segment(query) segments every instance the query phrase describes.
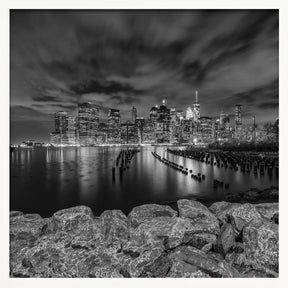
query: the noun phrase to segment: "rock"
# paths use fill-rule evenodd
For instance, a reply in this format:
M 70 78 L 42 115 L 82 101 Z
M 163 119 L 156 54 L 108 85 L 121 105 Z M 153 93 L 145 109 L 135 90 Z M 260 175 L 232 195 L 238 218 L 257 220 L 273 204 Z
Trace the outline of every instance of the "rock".
M 218 238 L 216 242 L 213 246 L 215 251 L 220 253 L 224 255 L 226 254 L 235 241 L 236 235 L 233 228 L 231 224 L 227 223 L 225 223 L 221 228 L 220 236 Z
M 217 238 L 216 235 L 207 233 L 195 233 L 192 231 L 191 233 L 187 232 L 186 231 L 185 236 L 183 242 L 187 244 L 186 245 L 192 246 L 205 252 L 207 252 L 211 249 Z M 186 241 L 185 237 L 186 237 L 191 240 Z
M 150 204 L 147 204 L 139 206 L 133 208 L 129 215 L 128 214 L 129 227 L 135 228 L 139 226 L 142 223 L 147 220 L 153 219 L 153 218 L 166 216 L 167 217 L 177 217 L 177 212 L 167 205 Z
M 239 194 L 231 193 L 226 193 L 224 196 L 225 201 L 230 202 L 241 202 L 242 200 L 241 196 Z
M 279 192 L 278 188 L 274 187 L 270 187 L 272 188 L 265 189 L 262 191 L 260 193 L 261 198 L 272 199 L 278 199 L 279 197 Z
M 244 192 L 242 198 L 245 200 L 249 200 L 251 201 L 256 200 L 260 198 L 260 193 L 257 191 L 253 189 L 251 189 L 249 190 Z
M 112 242 L 116 240 L 123 241 L 123 242 L 127 240 L 129 236 L 128 229 L 128 220 L 124 213 L 122 211 L 118 210 L 107 210 L 102 213 L 100 217 L 102 231 L 104 236 L 107 241 L 112 241 Z
M 42 227 L 48 222 L 44 219 L 38 214 L 25 214 L 16 215 L 18 216 L 11 214 L 13 215 L 10 219 L 10 241 L 25 239 L 36 240 L 36 238 L 40 235 Z
M 279 250 L 279 241 L 278 226 L 272 222 L 266 221 L 261 223 L 257 222 L 251 222 L 249 226 L 244 227 L 243 232 L 243 242 L 245 246 L 245 254 L 247 261 L 254 269 L 259 270 L 267 268 L 276 272 L 278 272 Z
M 256 204 L 255 207 L 258 212 L 264 217 L 269 220 L 271 220 L 276 213 L 278 214 L 279 210 L 279 204 L 277 203 L 262 203 L 260 204 Z
M 209 274 L 204 272 L 204 271 L 197 267 L 193 265 L 191 265 L 183 261 L 179 260 L 176 259 L 173 263 L 169 272 L 166 277 L 177 278 L 210 278 Z
M 224 204 L 226 203 L 221 202 L 217 204 L 219 202 L 212 204 L 210 208 L 209 208 L 211 212 L 215 211 L 215 215 L 219 220 L 222 223 L 231 223 L 235 231 L 236 233 L 236 231 L 240 232 L 243 228 L 245 226 L 249 224 L 252 220 L 255 222 L 262 222 L 263 219 L 261 215 L 252 204 L 246 203 L 247 204 L 230 203 Z
M 88 277 L 99 278 L 123 278 L 123 276 L 118 270 L 118 269 L 112 266 L 101 266 L 103 267 L 98 267 L 93 270 L 93 272 L 90 272 L 88 276 Z
M 179 211 L 179 217 L 186 219 L 189 219 L 192 223 L 192 224 L 197 226 L 200 227 L 201 225 L 202 233 L 204 233 L 219 234 L 220 230 L 219 225 L 219 223 L 216 217 L 202 204 L 196 201 L 192 200 L 182 199 L 183 200 L 178 200 L 177 203 Z
M 43 226 L 46 225 L 47 220 L 42 218 L 39 214 L 20 214 L 17 216 L 12 214 L 12 216 L 10 219 L 10 266 L 15 268 L 19 260 L 20 255 L 25 254 L 25 251 L 33 246 L 36 240 L 40 237 Z M 28 274 L 26 272 L 24 273 L 20 264 L 21 269 L 16 273 L 26 275 L 25 278 Z
M 154 266 L 159 266 L 156 264 L 152 264 L 162 255 L 163 251 L 164 250 L 156 246 L 156 248 L 144 251 L 139 257 L 137 257 L 128 263 L 127 267 L 124 267 L 128 270 L 127 271 L 131 277 L 139 277 L 141 274 L 143 278 L 145 275 L 147 278 L 147 273 L 151 273 L 151 266 L 156 265 Z
M 271 219 L 275 224 L 279 224 L 279 213 L 277 213 L 279 212 L 275 213 Z
M 185 246 L 177 248 L 170 256 L 172 260 L 179 260 L 196 267 L 203 272 L 211 277 L 239 277 L 240 275 L 238 271 L 230 265 L 224 261 L 216 259 L 193 247 L 189 246 Z
M 10 211 L 10 218 L 13 217 L 20 216 L 24 214 L 23 212 L 19 211 Z
M 149 243 L 153 243 L 153 245 L 159 245 L 159 243 L 163 243 L 165 249 L 170 249 L 180 245 L 183 243 L 188 243 L 192 238 L 194 234 L 198 234 L 202 232 L 202 228 L 201 224 L 195 224 L 188 219 L 167 217 L 159 217 L 147 220 L 138 226 L 137 228 L 130 231 L 130 238 L 138 243 L 139 246 Z
M 65 231 L 71 233 L 78 233 L 80 229 L 85 229 L 86 226 L 90 225 L 90 224 L 94 217 L 92 211 L 89 207 L 83 206 L 78 206 L 70 208 L 61 210 L 53 214 L 53 215 L 48 223 L 48 226 L 45 232 L 46 233 L 54 233 L 58 231 Z
M 243 267 L 247 266 L 247 262 L 245 254 L 245 247 L 243 243 L 242 243 L 237 242 L 233 244 L 228 251 L 225 256 L 225 261 L 230 264 L 237 267 Z
M 140 277 L 143 277 L 148 278 L 146 277 L 153 278 L 161 278 L 166 277 L 167 274 L 171 268 L 172 264 L 172 262 L 167 255 L 167 253 L 162 253 L 162 254 L 148 265 L 146 265 L 141 274 Z

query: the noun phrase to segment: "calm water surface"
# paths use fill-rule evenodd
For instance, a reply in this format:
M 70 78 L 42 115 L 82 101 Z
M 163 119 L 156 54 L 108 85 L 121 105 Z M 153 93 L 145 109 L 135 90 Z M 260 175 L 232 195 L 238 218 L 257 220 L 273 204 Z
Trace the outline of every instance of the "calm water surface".
M 252 187 L 263 189 L 279 183 L 274 173 L 272 179 L 265 175 L 232 171 L 228 169 L 213 166 L 167 153 L 165 147 L 157 147 L 141 148 L 141 152 L 136 154 L 131 161 L 130 168 L 123 173 L 121 180 L 117 168 L 115 181 L 112 181 L 112 166 L 121 148 L 116 147 L 68 147 L 62 148 L 17 149 L 11 154 L 10 177 L 10 209 L 22 211 L 26 213 L 38 213 L 45 217 L 51 216 L 56 210 L 78 205 L 86 205 L 92 208 L 94 214 L 98 215 L 106 209 L 120 209 L 127 214 L 133 207 L 146 203 L 168 203 L 181 198 L 190 197 L 204 198 L 214 201 L 222 200 L 224 195 L 224 189 L 213 189 L 213 180 L 216 179 L 230 184 L 230 192 L 246 190 Z M 206 175 L 206 179 L 200 183 L 164 164 L 152 156 L 151 151 L 155 151 L 161 156 L 193 170 L 193 174 L 201 173 Z

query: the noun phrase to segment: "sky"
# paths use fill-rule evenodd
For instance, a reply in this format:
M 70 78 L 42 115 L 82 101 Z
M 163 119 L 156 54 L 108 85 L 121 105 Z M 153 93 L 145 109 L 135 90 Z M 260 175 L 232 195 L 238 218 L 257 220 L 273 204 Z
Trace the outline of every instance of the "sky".
M 49 142 L 49 133 L 54 130 L 54 112 L 65 111 L 76 116 L 78 104 L 87 100 L 97 104 L 101 109 L 101 121 L 106 122 L 108 108 L 120 109 L 122 121 L 131 120 L 131 107 L 136 106 L 138 116 L 147 118 L 151 107 L 165 99 L 168 108 L 174 107 L 185 111 L 188 106 L 192 106 L 195 99 L 195 93 L 197 89 L 201 108 L 201 116 L 219 117 L 221 111 L 230 114 L 233 122 L 234 105 L 241 104 L 244 124 L 252 123 L 252 115 L 256 115 L 256 123 L 274 122 L 278 118 L 279 46 L 279 10 L 157 10 L 132 10 L 128 11 L 116 10 L 73 10 L 60 11 L 46 10 L 11 10 L 10 15 L 10 139 L 13 144 L 30 139 Z

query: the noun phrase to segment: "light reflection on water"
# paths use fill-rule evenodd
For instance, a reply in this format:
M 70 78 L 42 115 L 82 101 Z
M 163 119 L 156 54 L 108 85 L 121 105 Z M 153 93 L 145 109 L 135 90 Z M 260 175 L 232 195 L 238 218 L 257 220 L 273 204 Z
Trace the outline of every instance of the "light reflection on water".
M 11 210 L 20 210 L 26 213 L 39 213 L 43 216 L 49 216 L 59 209 L 83 204 L 91 207 L 96 215 L 107 209 L 120 209 L 127 213 L 136 205 L 155 202 L 160 203 L 174 201 L 178 199 L 192 196 L 208 198 L 217 201 L 223 199 L 224 189 L 213 189 L 213 179 L 229 183 L 231 192 L 246 190 L 252 187 L 263 189 L 279 183 L 274 173 L 271 179 L 266 174 L 262 176 L 221 168 L 167 153 L 165 147 L 157 147 L 141 148 L 141 152 L 136 154 L 131 161 L 130 168 L 123 173 L 122 179 L 120 179 L 118 169 L 116 170 L 115 181 L 112 181 L 112 166 L 120 150 L 119 147 L 72 147 L 62 148 L 16 149 L 11 155 L 11 165 L 10 206 Z M 193 170 L 193 174 L 206 174 L 206 179 L 200 183 L 181 173 L 164 164 L 152 156 L 151 150 L 170 160 Z

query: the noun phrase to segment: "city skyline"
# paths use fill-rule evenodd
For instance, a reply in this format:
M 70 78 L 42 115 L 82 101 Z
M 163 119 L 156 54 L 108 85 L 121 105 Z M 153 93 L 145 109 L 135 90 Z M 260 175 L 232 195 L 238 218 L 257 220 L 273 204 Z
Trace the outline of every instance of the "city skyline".
M 109 108 L 120 108 L 122 121 L 131 119 L 131 106 L 137 107 L 137 116 L 146 118 L 150 108 L 165 99 L 170 106 L 185 112 L 187 107 L 193 107 L 194 91 L 198 89 L 201 102 L 201 114 L 216 117 L 223 111 L 229 114 L 234 114 L 234 105 L 240 104 L 244 107 L 242 115 L 243 124 L 252 122 L 252 118 L 255 113 L 257 123 L 274 122 L 278 116 L 278 10 L 263 11 L 259 10 L 211 11 L 189 10 L 187 11 L 149 11 L 143 12 L 137 11 L 11 11 L 11 122 L 11 142 L 19 142 L 24 139 L 36 139 L 40 141 L 48 141 L 53 126 L 54 112 L 64 110 L 76 117 L 78 104 L 90 101 L 102 107 L 106 116 Z

